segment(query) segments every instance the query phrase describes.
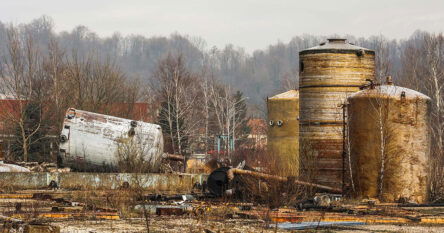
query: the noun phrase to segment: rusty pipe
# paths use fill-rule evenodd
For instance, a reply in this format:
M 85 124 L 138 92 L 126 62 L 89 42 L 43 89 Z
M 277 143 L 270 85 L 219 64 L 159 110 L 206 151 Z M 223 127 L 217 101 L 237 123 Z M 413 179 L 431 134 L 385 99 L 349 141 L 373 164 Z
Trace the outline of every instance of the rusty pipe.
M 246 170 L 236 168 L 232 168 L 228 170 L 227 174 L 229 179 L 231 180 L 233 179 L 235 174 L 242 175 L 250 175 L 255 177 L 264 179 L 269 180 L 274 180 L 282 182 L 288 182 L 289 179 L 286 177 L 279 176 L 263 173 Z M 294 180 L 293 182 L 298 185 L 301 185 L 320 189 L 321 190 L 328 191 L 334 193 L 342 193 L 342 190 L 340 189 L 335 188 L 327 186 L 302 181 L 298 180 Z
M 163 156 L 164 160 L 165 159 L 176 161 L 182 161 L 186 158 L 182 155 L 174 154 L 165 153 Z

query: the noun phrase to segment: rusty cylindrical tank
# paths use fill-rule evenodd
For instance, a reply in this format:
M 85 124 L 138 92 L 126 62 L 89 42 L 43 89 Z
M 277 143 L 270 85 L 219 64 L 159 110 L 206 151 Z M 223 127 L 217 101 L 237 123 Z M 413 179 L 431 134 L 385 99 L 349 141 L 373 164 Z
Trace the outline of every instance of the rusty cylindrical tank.
M 267 99 L 268 119 L 268 149 L 274 157 L 279 171 L 279 175 L 286 176 L 299 176 L 299 123 L 298 119 L 299 115 L 299 92 L 296 90 L 291 90 L 286 92 L 276 95 Z
M 364 85 L 367 79 L 374 79 L 375 70 L 374 51 L 363 48 L 347 43 L 345 39 L 328 39 L 328 43 L 323 43 L 318 46 L 304 50 L 299 53 L 300 57 L 300 131 L 299 137 L 300 143 L 301 170 L 307 178 L 313 182 L 337 188 L 342 188 L 343 180 L 343 131 L 344 119 L 342 106 L 349 95 L 358 91 L 360 86 Z
M 380 198 L 384 201 L 412 201 L 421 203 L 427 200 L 427 176 L 429 168 L 430 142 L 430 98 L 418 92 L 406 88 L 390 85 L 383 85 L 361 91 L 349 97 L 348 115 L 350 147 L 353 171 L 352 175 L 357 197 L 365 197 Z

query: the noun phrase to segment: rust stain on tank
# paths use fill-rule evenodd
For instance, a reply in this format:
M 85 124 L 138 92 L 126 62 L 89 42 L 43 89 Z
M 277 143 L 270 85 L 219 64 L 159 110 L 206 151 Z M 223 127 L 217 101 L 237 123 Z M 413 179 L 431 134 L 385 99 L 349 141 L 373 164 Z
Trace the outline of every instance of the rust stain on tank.
M 299 139 L 301 163 L 301 169 L 313 182 L 341 189 L 343 181 L 342 177 L 343 169 L 343 137 L 344 115 L 342 106 L 350 95 L 358 91 L 360 86 L 364 85 L 367 79 L 374 79 L 375 70 L 374 51 L 359 47 L 348 43 L 343 39 L 329 39 L 327 43 L 301 51 L 300 56 L 300 129 Z

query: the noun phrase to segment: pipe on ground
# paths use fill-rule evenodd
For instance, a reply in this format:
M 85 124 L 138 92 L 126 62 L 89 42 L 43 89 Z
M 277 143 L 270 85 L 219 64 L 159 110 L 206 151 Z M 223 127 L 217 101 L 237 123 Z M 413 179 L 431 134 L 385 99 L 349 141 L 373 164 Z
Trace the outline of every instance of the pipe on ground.
M 235 174 L 240 175 L 248 175 L 268 180 L 274 180 L 282 182 L 288 182 L 289 179 L 286 177 L 284 177 L 257 172 L 235 168 L 230 168 L 227 173 L 229 180 L 231 180 L 234 178 Z M 303 181 L 297 180 L 292 181 L 297 185 L 301 185 L 311 187 L 330 192 L 339 194 L 343 192 L 342 191 L 341 189 L 331 187 Z

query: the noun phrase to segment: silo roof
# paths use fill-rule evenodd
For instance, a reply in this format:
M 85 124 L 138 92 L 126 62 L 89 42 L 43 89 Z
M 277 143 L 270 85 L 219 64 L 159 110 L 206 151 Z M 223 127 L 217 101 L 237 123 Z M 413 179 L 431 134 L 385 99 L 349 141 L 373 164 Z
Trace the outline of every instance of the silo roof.
M 346 39 L 341 39 L 334 38 L 330 39 L 326 39 L 329 41 L 319 44 L 321 45 L 313 47 L 300 51 L 300 54 L 321 53 L 354 53 L 358 51 L 362 51 L 362 50 L 368 53 L 374 54 L 375 52 L 372 50 L 366 48 L 360 47 L 350 43 L 346 42 Z
M 370 96 L 382 96 L 380 95 L 387 96 L 399 96 L 404 92 L 406 98 L 416 98 L 431 99 L 427 95 L 411 89 L 403 87 L 392 85 L 381 85 L 379 86 L 375 86 L 375 88 L 373 89 L 368 89 L 362 90 L 356 93 L 352 94 L 349 98 L 369 97 Z
M 270 99 L 284 99 L 299 98 L 299 91 L 297 90 L 291 90 L 281 93 L 269 98 Z

